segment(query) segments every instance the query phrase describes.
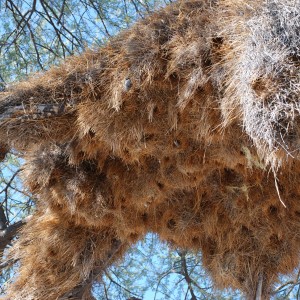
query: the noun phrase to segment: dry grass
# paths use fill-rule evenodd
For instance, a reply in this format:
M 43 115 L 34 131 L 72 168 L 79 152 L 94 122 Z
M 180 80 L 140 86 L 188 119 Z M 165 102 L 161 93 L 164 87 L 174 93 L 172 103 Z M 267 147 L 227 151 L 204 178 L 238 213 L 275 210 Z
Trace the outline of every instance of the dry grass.
M 70 58 L 62 65 L 17 84 L 7 93 L 1 95 L 0 110 L 1 116 L 0 137 L 5 145 L 22 151 L 26 160 L 23 177 L 27 186 L 38 196 L 37 213 L 24 230 L 11 255 L 21 259 L 20 276 L 9 289 L 7 299 L 55 299 L 88 277 L 95 266 L 105 268 L 107 263 L 120 259 L 127 248 L 150 231 L 157 232 L 163 239 L 175 246 L 202 252 L 204 263 L 219 287 L 233 287 L 243 291 L 253 300 L 259 278 L 263 277 L 263 297 L 267 298 L 279 274 L 292 272 L 299 262 L 300 238 L 300 223 L 299 100 L 300 79 L 299 60 L 299 0 L 243 1 L 222 0 L 216 1 L 180 1 L 156 13 L 114 38 L 103 48 Z M 118 240 L 122 245 L 112 258 L 111 250 Z M 131 87 L 125 87 L 126 78 L 131 81 Z

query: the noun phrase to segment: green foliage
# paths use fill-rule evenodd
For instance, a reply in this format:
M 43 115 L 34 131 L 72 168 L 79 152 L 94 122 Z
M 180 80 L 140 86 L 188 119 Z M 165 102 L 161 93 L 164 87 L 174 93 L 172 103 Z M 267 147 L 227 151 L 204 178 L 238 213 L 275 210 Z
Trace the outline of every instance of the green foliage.
M 160 242 L 157 236 L 153 234 L 148 234 L 143 241 L 137 243 L 119 264 L 109 269 L 103 281 L 95 286 L 95 294 L 99 300 L 114 299 L 118 299 L 123 300 L 132 297 L 143 299 L 154 299 L 159 300 L 168 299 L 177 300 L 192 299 L 190 288 L 197 299 L 241 299 L 241 293 L 230 291 L 223 292 L 215 290 L 209 276 L 204 270 L 202 266 L 200 254 L 191 253 L 170 248 L 167 244 Z M 187 281 L 187 277 L 191 282 L 190 287 Z
M 58 63 L 67 56 L 84 51 L 88 47 L 98 46 L 121 30 L 128 28 L 133 22 L 169 2 L 161 0 L 126 0 L 122 1 L 116 0 L 58 0 L 52 1 L 44 0 L 29 2 L 21 0 L 8 0 L 0 4 L 0 22 L 1 26 L 0 33 L 0 81 L 7 83 L 17 80 L 30 73 L 48 68 L 51 65 Z

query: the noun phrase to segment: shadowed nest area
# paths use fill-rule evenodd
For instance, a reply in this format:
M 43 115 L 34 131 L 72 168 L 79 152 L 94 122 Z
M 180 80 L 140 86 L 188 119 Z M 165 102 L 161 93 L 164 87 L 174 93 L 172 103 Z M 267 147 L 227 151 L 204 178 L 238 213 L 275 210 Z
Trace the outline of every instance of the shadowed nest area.
M 127 249 L 149 232 L 155 232 L 172 246 L 201 252 L 204 265 L 218 288 L 232 288 L 241 290 L 248 299 L 268 299 L 280 274 L 289 274 L 299 265 L 300 251 L 300 76 L 300 0 L 187 0 L 174 3 L 154 13 L 108 41 L 105 46 L 73 57 L 43 73 L 36 74 L 24 81 L 10 86 L 7 91 L 0 94 L 0 138 L 4 148 L 17 150 L 25 160 L 23 175 L 24 184 L 37 197 L 35 214 L 23 229 L 10 254 L 11 258 L 20 260 L 19 275 L 8 289 L 6 299 L 26 300 L 39 299 L 90 299 L 89 289 L 79 297 L 67 293 L 85 283 L 123 256 Z

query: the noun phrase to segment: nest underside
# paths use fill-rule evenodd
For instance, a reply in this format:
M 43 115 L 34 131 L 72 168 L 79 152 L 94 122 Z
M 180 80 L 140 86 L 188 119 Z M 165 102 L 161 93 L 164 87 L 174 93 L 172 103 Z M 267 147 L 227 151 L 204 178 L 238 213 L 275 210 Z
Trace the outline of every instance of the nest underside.
M 20 150 L 26 160 L 23 173 L 25 185 L 38 197 L 36 215 L 25 227 L 10 256 L 21 261 L 20 275 L 8 292 L 8 299 L 55 299 L 89 277 L 95 268 L 103 269 L 123 256 L 126 250 L 148 232 L 158 233 L 161 239 L 176 247 L 201 252 L 204 265 L 218 286 L 240 289 L 250 297 L 254 295 L 259 278 L 263 278 L 263 295 L 269 295 L 280 274 L 290 273 L 298 266 L 300 245 L 300 175 L 298 122 L 299 66 L 295 42 L 299 37 L 299 22 L 288 24 L 283 33 L 272 29 L 288 20 L 296 12 L 285 10 L 278 1 L 261 1 L 249 7 L 249 1 L 225 1 L 181 1 L 154 14 L 111 40 L 105 47 L 71 58 L 62 65 L 14 86 L 3 95 L 0 104 L 0 137 L 3 142 L 3 152 L 10 148 Z M 273 60 L 267 61 L 261 51 L 266 40 L 272 41 L 265 52 L 273 55 Z M 269 2 L 284 11 L 280 16 L 270 14 Z M 272 39 L 277 34 L 283 39 Z

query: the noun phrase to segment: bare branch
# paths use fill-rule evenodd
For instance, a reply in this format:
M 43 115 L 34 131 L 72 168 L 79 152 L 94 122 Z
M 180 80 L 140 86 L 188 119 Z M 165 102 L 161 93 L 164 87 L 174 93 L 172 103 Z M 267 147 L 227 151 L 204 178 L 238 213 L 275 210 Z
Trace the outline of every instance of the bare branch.
M 190 291 L 191 296 L 191 300 L 197 300 L 197 298 L 194 292 L 192 285 L 192 280 L 190 277 L 187 266 L 186 259 L 186 251 L 178 251 L 178 253 L 181 259 L 181 273 L 184 277 L 186 282 L 187 282 L 189 291 Z
M 263 275 L 261 272 L 258 277 L 257 289 L 256 290 L 255 300 L 260 300 L 262 299 L 262 295 L 263 281 Z
M 19 230 L 30 220 L 32 216 L 28 216 L 22 220 L 15 223 L 11 225 L 0 231 L 0 254 L 2 257 L 4 249 L 8 246 L 7 245 L 11 243 L 11 242 L 16 236 Z
M 121 241 L 117 240 L 115 240 L 110 251 L 107 256 L 107 260 L 102 262 L 97 266 L 93 269 L 93 271 L 89 274 L 88 278 L 81 283 L 76 286 L 70 291 L 65 294 L 61 297 L 60 296 L 59 300 L 71 300 L 69 299 L 76 300 L 82 300 L 80 299 L 89 300 L 95 300 L 95 299 L 92 295 L 91 290 L 93 283 L 100 278 L 104 271 L 110 263 L 114 256 L 120 249 L 122 245 Z

